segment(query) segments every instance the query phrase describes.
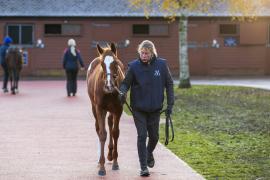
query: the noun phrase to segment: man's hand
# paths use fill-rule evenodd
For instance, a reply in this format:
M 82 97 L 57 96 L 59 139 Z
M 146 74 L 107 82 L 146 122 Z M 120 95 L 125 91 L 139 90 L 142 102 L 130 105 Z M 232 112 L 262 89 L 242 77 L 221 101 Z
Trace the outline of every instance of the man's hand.
M 122 92 L 119 92 L 118 98 L 122 106 L 126 101 L 126 94 Z

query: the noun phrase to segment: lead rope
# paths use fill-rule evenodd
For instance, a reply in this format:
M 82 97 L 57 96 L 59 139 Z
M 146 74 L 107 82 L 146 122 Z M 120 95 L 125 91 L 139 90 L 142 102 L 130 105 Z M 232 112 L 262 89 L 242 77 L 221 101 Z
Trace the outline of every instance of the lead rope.
M 168 145 L 169 141 L 169 127 L 171 127 L 171 132 L 172 134 L 171 143 L 174 139 L 174 132 L 173 123 L 170 115 L 166 115 L 165 128 L 165 143 L 163 144 Z M 163 110 L 159 113 L 161 114 L 167 111 L 165 110 L 167 109 Z
M 174 139 L 174 132 L 173 123 L 170 115 L 166 115 L 165 128 L 165 143 L 163 143 L 167 146 L 169 143 L 169 127 L 171 127 L 171 132 L 172 134 L 171 143 Z M 130 106 L 125 99 L 125 102 L 124 102 L 128 108 L 131 113 L 133 117 L 134 118 L 135 118 L 133 112 L 132 108 Z M 123 93 L 117 88 L 119 87 L 114 86 L 114 87 L 119 94 Z M 166 110 L 167 109 L 163 110 L 159 113 L 161 114 L 165 112 Z

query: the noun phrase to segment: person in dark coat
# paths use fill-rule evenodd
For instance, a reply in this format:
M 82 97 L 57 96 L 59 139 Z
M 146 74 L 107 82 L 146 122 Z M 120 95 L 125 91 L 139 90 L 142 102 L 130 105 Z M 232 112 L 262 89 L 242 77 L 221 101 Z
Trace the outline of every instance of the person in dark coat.
M 11 38 L 7 36 L 7 37 L 4 38 L 3 44 L 0 48 L 0 62 L 4 72 L 3 82 L 3 86 L 2 88 L 4 93 L 8 92 L 7 86 L 8 82 L 9 74 L 7 65 L 6 60 L 6 53 L 8 49 L 9 48 L 11 43 L 13 42 L 12 38 Z
M 74 96 L 76 95 L 77 89 L 77 78 L 79 67 L 78 63 L 80 64 L 81 68 L 81 70 L 84 70 L 84 64 L 80 54 L 80 52 L 79 50 L 74 47 L 76 47 L 76 43 L 74 39 L 69 39 L 68 42 L 68 48 L 65 50 L 63 58 L 63 68 L 65 69 L 67 82 L 66 84 L 67 96 L 70 97 L 71 95 Z
M 171 115 L 174 102 L 173 82 L 170 71 L 167 64 L 167 61 L 157 56 L 156 48 L 152 42 L 148 40 L 145 40 L 140 43 L 138 48 L 139 58 L 136 59 L 129 63 L 129 66 L 125 78 L 122 82 L 119 89 L 120 89 L 119 98 L 122 103 L 124 103 L 128 90 L 131 89 L 130 96 L 130 104 L 133 111 L 134 120 L 137 131 L 137 146 L 140 165 L 141 170 L 140 173 L 141 176 L 149 176 L 150 174 L 147 166 L 151 168 L 154 167 L 155 162 L 153 153 L 159 138 L 159 132 L 160 112 L 163 108 L 164 94 L 166 88 L 167 102 L 167 109 L 166 111 L 167 115 Z M 146 146 L 147 133 L 149 138 L 148 144 Z

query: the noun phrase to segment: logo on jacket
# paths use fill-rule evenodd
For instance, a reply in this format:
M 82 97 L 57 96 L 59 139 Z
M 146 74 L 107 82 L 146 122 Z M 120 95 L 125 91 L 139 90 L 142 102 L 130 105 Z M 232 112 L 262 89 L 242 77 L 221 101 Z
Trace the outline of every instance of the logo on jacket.
M 154 75 L 155 76 L 160 76 L 160 71 L 159 70 L 155 70 Z

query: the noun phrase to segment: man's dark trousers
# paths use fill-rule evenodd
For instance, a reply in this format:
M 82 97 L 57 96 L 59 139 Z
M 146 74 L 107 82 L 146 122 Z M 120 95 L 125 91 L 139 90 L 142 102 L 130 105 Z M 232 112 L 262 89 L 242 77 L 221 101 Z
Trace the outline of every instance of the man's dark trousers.
M 66 70 L 67 82 L 67 84 L 66 89 L 67 87 L 67 92 L 68 94 L 73 93 L 75 94 L 77 91 L 77 78 L 78 70 L 76 69 L 72 70 Z
M 3 64 L 2 65 L 4 71 L 3 86 L 2 88 L 5 89 L 7 89 L 7 85 L 9 76 L 8 68 L 6 64 L 5 63 Z
M 160 113 L 159 111 L 153 112 L 145 112 L 133 110 L 133 112 L 134 120 L 137 131 L 137 136 L 138 134 L 137 141 L 137 145 L 139 158 L 141 169 L 143 169 L 147 167 L 147 157 L 148 153 L 152 153 L 154 150 L 158 142 L 159 136 L 159 127 Z M 148 133 L 149 139 L 147 147 L 146 146 L 147 133 Z

